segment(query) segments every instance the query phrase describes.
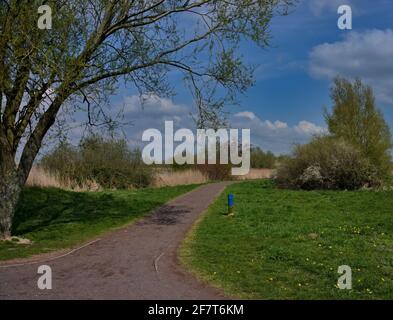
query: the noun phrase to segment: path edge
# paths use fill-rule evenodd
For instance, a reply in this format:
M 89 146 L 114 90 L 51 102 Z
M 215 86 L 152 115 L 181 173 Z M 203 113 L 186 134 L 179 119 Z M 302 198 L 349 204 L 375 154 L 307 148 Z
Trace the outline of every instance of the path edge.
M 106 230 L 103 233 L 88 239 L 87 240 L 76 245 L 60 249 L 56 249 L 49 252 L 36 254 L 28 257 L 22 258 L 18 258 L 0 261 L 0 268 L 10 268 L 28 264 L 32 264 L 32 265 L 54 260 L 62 258 L 96 242 L 98 242 L 107 237 L 117 232 L 120 232 L 128 228 L 134 224 L 148 217 L 153 214 L 162 207 L 170 204 L 176 200 L 181 198 L 213 182 L 207 182 L 197 186 L 193 189 L 177 196 L 171 199 L 165 203 L 158 207 L 147 212 L 140 217 L 133 220 L 121 226 Z
M 240 183 L 235 181 L 230 181 L 215 197 L 209 205 L 199 216 L 188 231 L 186 232 L 182 241 L 178 245 L 175 250 L 175 262 L 178 269 L 185 274 L 189 275 L 205 286 L 210 287 L 217 291 L 223 298 L 223 300 L 238 300 L 242 298 L 231 295 L 225 288 L 218 283 L 213 282 L 206 277 L 189 262 L 188 259 L 184 253 L 189 247 L 187 247 L 192 241 L 198 228 L 200 224 L 206 217 L 209 213 L 211 207 L 226 190 L 229 186 L 235 183 Z

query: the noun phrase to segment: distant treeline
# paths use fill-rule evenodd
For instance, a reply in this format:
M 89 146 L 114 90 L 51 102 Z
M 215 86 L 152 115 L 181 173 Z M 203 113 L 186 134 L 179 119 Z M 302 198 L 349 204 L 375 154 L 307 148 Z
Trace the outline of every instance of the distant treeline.
M 288 156 L 284 155 L 280 155 L 278 156 L 274 155 L 271 151 L 264 152 L 260 147 L 252 147 L 250 156 L 251 158 L 251 168 L 260 169 L 260 168 L 267 169 L 272 169 L 276 168 L 279 164 L 280 163 L 285 160 Z
M 153 184 L 156 173 L 163 169 L 175 171 L 189 169 L 195 169 L 199 171 L 211 180 L 228 180 L 232 179 L 231 172 L 231 165 L 210 164 L 194 165 L 177 165 L 176 163 L 171 166 L 156 165 L 148 166 L 142 160 L 141 152 L 138 148 L 132 149 L 127 145 L 127 141 L 124 139 L 108 138 L 95 134 L 82 139 L 76 147 L 67 142 L 61 142 L 51 151 L 44 156 L 39 163 L 39 166 L 59 180 L 79 186 L 85 185 L 89 181 L 94 181 L 104 188 L 111 188 L 122 189 L 134 187 L 145 187 Z M 251 147 L 251 168 L 263 168 L 270 169 L 275 168 L 283 157 L 277 157 L 271 152 L 265 152 L 258 147 Z

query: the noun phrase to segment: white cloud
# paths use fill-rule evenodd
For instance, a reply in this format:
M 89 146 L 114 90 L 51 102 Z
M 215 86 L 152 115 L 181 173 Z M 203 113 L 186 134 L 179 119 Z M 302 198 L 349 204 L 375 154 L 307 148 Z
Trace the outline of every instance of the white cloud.
M 244 111 L 236 114 L 230 119 L 232 128 L 238 128 L 251 129 L 251 136 L 252 144 L 260 146 L 263 150 L 270 150 L 278 154 L 281 153 L 288 153 L 294 144 L 299 143 L 307 143 L 313 135 L 317 135 L 326 132 L 326 129 L 319 126 L 313 123 L 303 120 L 296 125 L 292 127 L 285 122 L 279 120 L 273 121 L 261 119 L 251 111 Z
M 125 128 L 130 144 L 143 145 L 142 140 L 142 135 L 145 130 L 150 128 L 154 128 L 164 132 L 164 121 L 174 121 L 175 130 L 182 128 L 194 128 L 195 126 L 192 116 L 192 109 L 190 106 L 176 103 L 171 99 L 154 95 L 144 95 L 142 98 L 137 95 L 133 95 L 125 98 L 124 101 L 125 119 L 133 123 Z
M 152 94 L 153 95 L 145 95 L 141 96 L 141 97 L 137 95 L 129 96 L 124 99 L 125 109 L 125 113 L 128 115 L 141 115 L 145 116 L 150 115 L 155 115 L 156 117 L 163 116 L 172 116 L 177 117 L 186 113 L 190 111 L 188 107 L 184 105 L 176 104 L 171 99 L 157 96 Z
M 237 113 L 233 116 L 238 117 L 240 117 L 247 118 L 251 120 L 254 120 L 256 117 L 254 113 L 252 112 L 246 111 L 241 112 Z
M 273 126 L 273 128 L 278 129 L 284 129 L 288 127 L 287 123 L 277 120 L 272 124 Z
M 313 123 L 303 120 L 304 121 L 300 121 L 299 124 L 294 127 L 294 130 L 299 133 L 302 134 L 307 134 L 311 135 L 322 134 L 326 132 L 326 129 L 318 126 Z
M 393 38 L 393 33 L 392 29 L 380 30 L 375 29 L 366 31 L 362 33 L 358 32 L 351 32 L 341 41 L 330 43 L 324 43 L 313 48 L 310 54 L 310 62 L 309 69 L 311 74 L 316 77 L 329 78 L 339 75 L 351 78 L 358 77 L 363 79 L 374 88 L 377 98 L 381 101 L 393 104 Z
M 279 129 L 283 129 L 288 127 L 287 123 L 278 120 L 273 122 L 272 122 L 269 120 L 265 120 L 264 122 L 263 120 L 263 125 L 267 128 L 271 129 L 272 130 Z M 254 120 L 261 121 L 253 112 L 248 111 L 244 111 L 235 114 L 234 117 L 241 118 L 245 118 L 250 120 Z
M 231 116 L 229 120 L 231 128 L 246 129 L 251 129 L 251 135 L 252 143 L 261 147 L 266 150 L 270 150 L 276 153 L 288 153 L 295 143 L 307 143 L 313 135 L 324 133 L 325 129 L 313 123 L 304 120 L 293 126 L 289 126 L 286 122 L 278 120 L 263 120 L 253 112 L 245 110 Z M 127 136 L 132 143 L 141 145 L 141 138 L 143 131 L 149 128 L 156 128 L 163 131 L 164 123 L 165 120 L 173 120 L 175 125 L 175 129 L 188 128 L 195 132 L 195 124 L 192 119 L 191 114 L 192 110 L 191 106 L 178 104 L 172 100 L 167 98 L 162 98 L 155 96 L 145 97 L 143 107 L 138 96 L 125 97 L 125 109 L 128 120 L 133 121 L 133 126 L 127 127 Z
M 124 109 L 124 122 L 131 122 L 131 124 L 122 127 L 130 146 L 133 147 L 137 146 L 142 147 L 147 144 L 142 142 L 142 135 L 145 130 L 151 128 L 159 129 L 164 134 L 164 124 L 165 120 L 170 120 L 174 121 L 174 129 L 186 128 L 196 133 L 196 127 L 191 115 L 193 110 L 191 106 L 187 105 L 179 104 L 168 98 L 164 98 L 156 96 L 145 96 L 143 102 L 138 95 L 125 97 L 122 104 Z M 257 145 L 265 150 L 269 150 L 278 154 L 283 153 L 288 153 L 294 143 L 307 143 L 313 135 L 323 133 L 324 129 L 313 123 L 304 120 L 293 126 L 289 126 L 286 122 L 278 120 L 263 120 L 254 113 L 250 111 L 244 110 L 231 116 L 229 120 L 231 129 L 251 129 L 251 139 L 253 145 Z M 85 115 L 79 114 L 79 121 L 76 118 L 70 136 L 72 143 L 77 144 L 83 133 L 83 127 L 79 127 L 78 124 Z M 113 108 L 114 112 L 117 113 L 119 108 Z

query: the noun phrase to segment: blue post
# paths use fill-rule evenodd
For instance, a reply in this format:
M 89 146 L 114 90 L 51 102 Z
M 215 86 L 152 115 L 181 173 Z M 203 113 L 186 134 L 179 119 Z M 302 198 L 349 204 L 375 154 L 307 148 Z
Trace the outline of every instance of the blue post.
M 228 194 L 228 214 L 233 214 L 234 208 L 234 195 L 232 194 Z

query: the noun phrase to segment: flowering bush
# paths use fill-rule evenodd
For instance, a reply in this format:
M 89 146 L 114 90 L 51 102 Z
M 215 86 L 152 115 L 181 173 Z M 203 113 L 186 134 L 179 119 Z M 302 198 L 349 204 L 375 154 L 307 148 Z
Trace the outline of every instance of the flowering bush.
M 351 190 L 358 189 L 365 186 L 375 186 L 381 183 L 377 176 L 377 170 L 372 166 L 368 160 L 363 157 L 358 149 L 341 139 L 335 139 L 331 137 L 318 137 L 308 144 L 296 146 L 291 157 L 282 163 L 278 169 L 277 175 L 277 179 L 280 185 L 290 187 L 305 189 L 309 190 L 314 189 L 346 189 Z

